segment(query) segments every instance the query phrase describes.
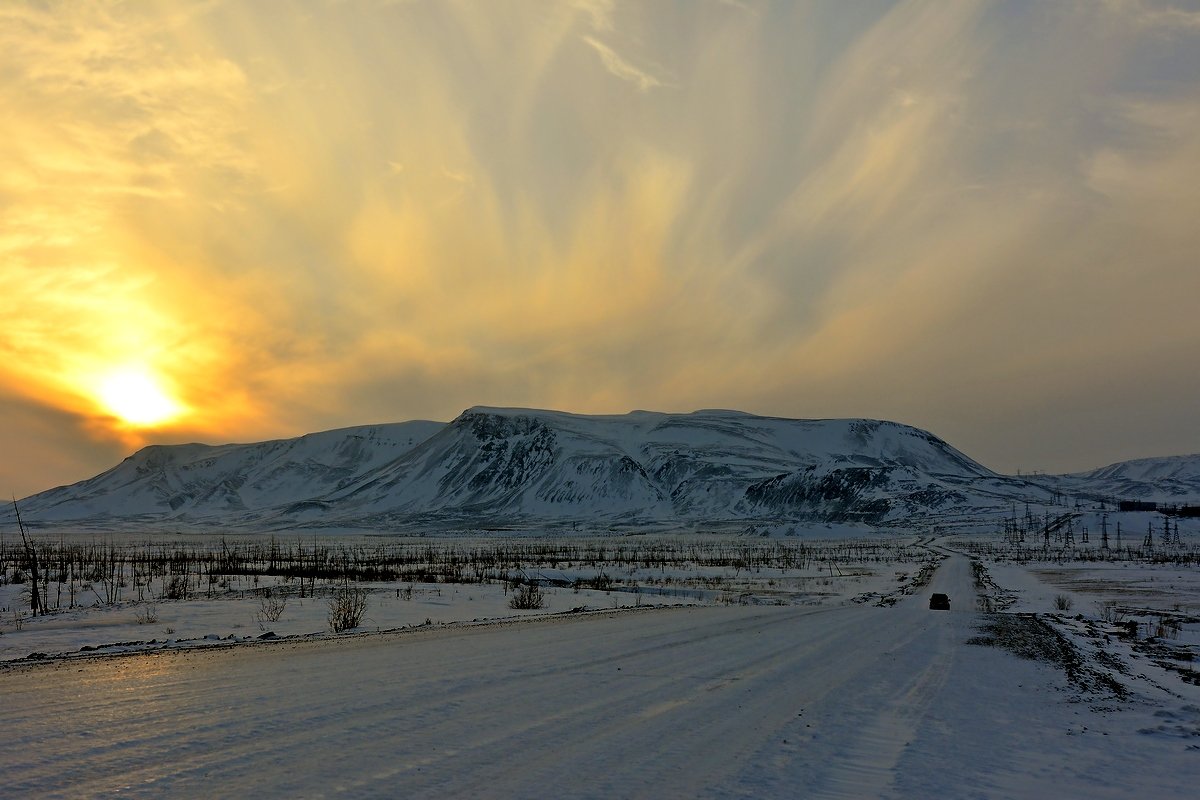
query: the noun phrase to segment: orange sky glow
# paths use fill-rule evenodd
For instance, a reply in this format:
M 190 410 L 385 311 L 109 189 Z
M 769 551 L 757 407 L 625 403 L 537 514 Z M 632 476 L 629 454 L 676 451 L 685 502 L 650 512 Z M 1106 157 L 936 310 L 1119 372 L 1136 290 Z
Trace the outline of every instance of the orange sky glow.
M 790 417 L 875 417 L 923 426 L 998 471 L 1084 469 L 1126 458 L 1200 451 L 1200 381 L 1193 363 L 1200 348 L 1200 10 L 1166 0 L 1042 4 L 714 0 L 680 4 L 577 0 L 249 3 L 80 1 L 0 5 L 0 453 L 0 490 L 17 497 L 95 475 L 146 443 L 253 441 L 372 422 L 452 418 L 469 405 L 527 406 L 590 413 L 723 407 Z

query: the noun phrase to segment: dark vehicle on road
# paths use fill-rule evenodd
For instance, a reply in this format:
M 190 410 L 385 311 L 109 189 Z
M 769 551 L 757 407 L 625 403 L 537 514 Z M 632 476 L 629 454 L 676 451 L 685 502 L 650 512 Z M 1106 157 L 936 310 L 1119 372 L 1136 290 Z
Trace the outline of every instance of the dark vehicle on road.
M 929 607 L 932 610 L 950 610 L 950 601 L 948 596 L 943 593 L 935 593 L 930 596 Z

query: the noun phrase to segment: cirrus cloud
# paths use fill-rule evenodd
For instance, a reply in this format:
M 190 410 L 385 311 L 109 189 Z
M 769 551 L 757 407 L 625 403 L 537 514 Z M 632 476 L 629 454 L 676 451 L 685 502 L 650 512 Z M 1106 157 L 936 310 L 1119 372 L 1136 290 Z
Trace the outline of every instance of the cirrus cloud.
M 1179 4 L 1127 2 L 1007 6 L 970 2 L 644 4 L 594 1 L 557 4 L 513 2 L 317 4 L 283 10 L 238 3 L 9 5 L 0 10 L 0 136 L 0 276 L 3 280 L 0 378 L 11 440 L 32 454 L 40 445 L 28 433 L 70 419 L 81 441 L 74 461 L 57 439 L 35 473 L 2 475 L 20 493 L 96 472 L 115 451 L 149 441 L 256 439 L 379 420 L 450 417 L 470 404 L 545 406 L 585 412 L 725 406 L 788 416 L 876 416 L 927 426 L 995 468 L 1081 468 L 1120 458 L 1200 449 L 1189 421 L 1200 391 L 1181 364 L 1200 344 L 1188 303 L 1200 287 L 1195 267 L 1200 53 L 1192 12 Z M 153 371 L 191 412 L 160 429 L 132 430 L 105 415 L 95 388 L 105 373 L 132 362 Z

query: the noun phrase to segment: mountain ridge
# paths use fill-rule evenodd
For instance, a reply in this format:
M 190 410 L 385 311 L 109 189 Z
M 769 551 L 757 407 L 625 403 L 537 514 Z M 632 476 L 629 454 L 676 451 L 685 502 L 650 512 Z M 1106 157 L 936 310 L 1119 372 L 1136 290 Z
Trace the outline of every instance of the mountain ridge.
M 1046 503 L 1063 488 L 1080 493 L 1120 488 L 1140 499 L 1154 494 L 1154 479 L 1164 468 L 1150 464 L 1031 479 L 997 474 L 929 432 L 896 422 L 864 419 L 799 420 L 711 408 L 682 414 L 638 410 L 620 415 L 586 415 L 550 410 L 473 406 L 448 423 L 419 421 L 348 427 L 260 443 L 156 445 L 143 448 L 98 476 L 23 499 L 22 515 L 39 525 L 230 527 L 244 530 L 474 528 L 497 525 L 599 527 L 652 525 L 685 529 L 728 524 L 851 523 L 870 525 L 929 525 L 940 519 L 994 515 L 1016 503 Z M 1200 459 L 1181 458 L 1164 490 L 1171 498 L 1200 493 Z

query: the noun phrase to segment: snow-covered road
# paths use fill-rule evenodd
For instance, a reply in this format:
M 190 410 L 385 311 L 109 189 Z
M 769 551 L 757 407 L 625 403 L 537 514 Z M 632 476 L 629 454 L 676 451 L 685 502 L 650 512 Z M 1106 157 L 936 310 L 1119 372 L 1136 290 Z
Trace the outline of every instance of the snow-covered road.
M 340 641 L 296 642 L 197 652 L 168 652 L 11 668 L 0 672 L 5 740 L 0 758 L 3 791 L 7 796 L 366 797 L 757 797 L 1030 796 L 1031 788 L 1071 787 L 1098 796 L 1122 796 L 1109 775 L 1088 772 L 1109 756 L 1084 749 L 1065 770 L 1046 761 L 1047 736 L 1071 757 L 1062 729 L 1071 713 L 1048 687 L 1029 698 L 1017 685 L 1053 681 L 1049 669 L 964 642 L 973 634 L 974 598 L 967 559 L 952 557 L 938 570 L 930 587 L 893 607 L 743 607 L 652 610 L 488 626 L 437 629 Z M 927 610 L 928 593 L 946 591 L 956 604 L 950 613 Z

